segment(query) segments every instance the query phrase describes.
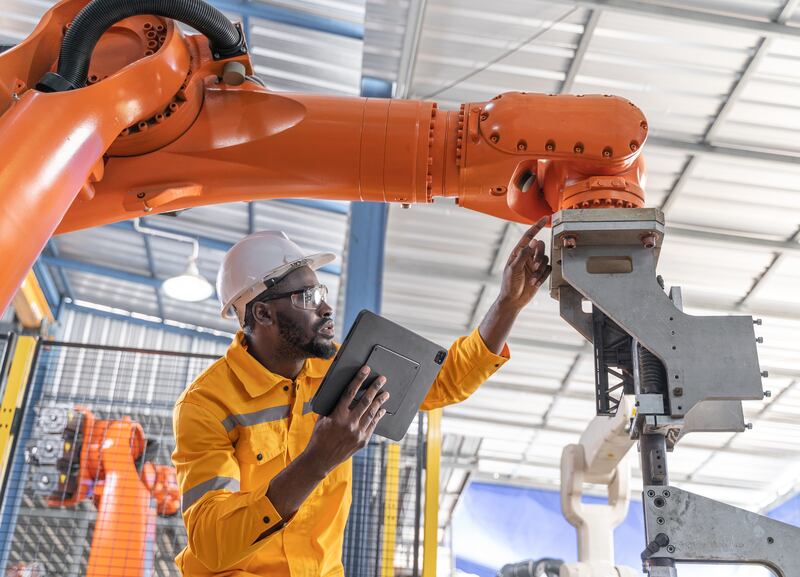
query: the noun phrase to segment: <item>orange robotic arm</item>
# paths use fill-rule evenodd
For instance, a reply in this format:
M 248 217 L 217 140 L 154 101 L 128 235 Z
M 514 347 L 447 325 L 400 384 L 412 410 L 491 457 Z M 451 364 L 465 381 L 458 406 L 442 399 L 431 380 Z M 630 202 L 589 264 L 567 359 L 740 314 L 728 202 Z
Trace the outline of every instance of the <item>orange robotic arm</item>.
M 434 102 L 334 97 L 270 92 L 245 76 L 253 69 L 246 53 L 221 59 L 203 35 L 184 36 L 169 18 L 146 15 L 129 16 L 105 31 L 94 50 L 85 87 L 48 93 L 33 88 L 55 66 L 64 33 L 87 0 L 64 0 L 49 11 L 29 39 L 0 56 L 0 138 L 6 153 L 0 179 L 0 248 L 7 257 L 0 285 L 0 311 L 5 309 L 15 290 L 51 235 L 150 214 L 221 202 L 294 197 L 428 204 L 436 196 L 456 197 L 458 205 L 508 220 L 529 222 L 562 208 L 599 206 L 642 207 L 643 162 L 640 152 L 648 132 L 642 111 L 624 99 L 608 96 L 580 96 L 507 93 L 485 102 L 463 104 L 459 111 L 441 111 Z
M 141 425 L 127 417 L 115 420 L 100 420 L 87 408 L 66 409 L 61 407 L 48 407 L 41 413 L 40 422 L 48 429 L 41 432 L 46 435 L 29 452 L 31 462 L 37 469 L 36 478 L 45 479 L 44 490 L 51 488 L 47 501 L 49 506 L 58 508 L 75 506 L 81 501 L 91 498 L 97 507 L 97 515 L 85 577 L 139 577 L 150 573 L 147 569 L 153 562 L 152 546 L 155 541 L 156 515 L 171 516 L 178 512 L 180 504 L 179 490 L 174 467 L 145 462 L 146 439 Z M 63 423 L 61 453 L 47 435 Z M 56 464 L 55 471 L 51 470 L 50 463 Z

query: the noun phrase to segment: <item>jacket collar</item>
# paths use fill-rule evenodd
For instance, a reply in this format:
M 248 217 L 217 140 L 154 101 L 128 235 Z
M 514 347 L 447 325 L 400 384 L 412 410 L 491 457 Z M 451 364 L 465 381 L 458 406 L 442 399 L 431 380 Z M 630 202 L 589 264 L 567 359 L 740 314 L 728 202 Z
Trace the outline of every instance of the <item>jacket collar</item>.
M 254 397 L 264 394 L 277 385 L 290 381 L 289 379 L 270 371 L 265 367 L 249 353 L 243 332 L 239 331 L 234 337 L 224 356 L 228 365 L 243 385 L 250 396 Z M 300 381 L 305 378 L 319 379 L 323 377 L 331 364 L 331 360 L 317 359 L 306 359 L 302 369 L 296 380 Z

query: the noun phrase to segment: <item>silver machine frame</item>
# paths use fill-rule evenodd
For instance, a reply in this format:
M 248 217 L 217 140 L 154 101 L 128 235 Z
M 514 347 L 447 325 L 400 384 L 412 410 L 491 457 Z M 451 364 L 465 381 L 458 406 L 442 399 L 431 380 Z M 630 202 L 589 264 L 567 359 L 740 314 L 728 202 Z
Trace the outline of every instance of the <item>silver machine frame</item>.
M 681 289 L 674 287 L 667 292 L 656 271 L 665 229 L 663 213 L 657 209 L 642 209 L 566 209 L 552 215 L 551 296 L 559 301 L 561 316 L 594 346 L 597 415 L 614 415 L 624 395 L 634 396 L 636 409 L 630 428 L 630 437 L 638 441 L 644 488 L 645 548 L 642 554 L 643 570 L 651 577 L 677 577 L 675 563 L 710 563 L 755 564 L 766 566 L 780 577 L 800 577 L 800 529 L 669 485 L 667 455 L 687 433 L 718 432 L 741 432 L 746 429 L 741 401 L 764 398 L 752 316 L 692 316 L 683 312 Z M 584 310 L 584 301 L 591 302 L 591 313 Z

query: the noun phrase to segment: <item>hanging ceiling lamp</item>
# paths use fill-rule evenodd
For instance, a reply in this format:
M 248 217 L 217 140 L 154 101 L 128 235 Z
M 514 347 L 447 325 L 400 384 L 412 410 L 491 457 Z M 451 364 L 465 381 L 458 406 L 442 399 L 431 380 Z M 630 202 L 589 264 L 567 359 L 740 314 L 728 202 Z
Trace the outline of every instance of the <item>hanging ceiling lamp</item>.
M 162 283 L 161 287 L 164 293 L 169 297 L 178 300 L 188 302 L 197 302 L 205 300 L 214 295 L 214 289 L 210 282 L 199 273 L 196 257 L 192 256 L 188 261 L 187 267 L 184 273 L 167 279 Z
M 199 273 L 197 262 L 199 255 L 199 242 L 194 238 L 189 237 L 154 229 L 143 228 L 138 219 L 134 219 L 134 228 L 140 233 L 178 241 L 191 243 L 193 248 L 192 253 L 188 260 L 186 269 L 183 273 L 164 280 L 161 287 L 165 295 L 173 299 L 185 302 L 197 302 L 205 300 L 214 295 L 214 287 L 208 280 Z

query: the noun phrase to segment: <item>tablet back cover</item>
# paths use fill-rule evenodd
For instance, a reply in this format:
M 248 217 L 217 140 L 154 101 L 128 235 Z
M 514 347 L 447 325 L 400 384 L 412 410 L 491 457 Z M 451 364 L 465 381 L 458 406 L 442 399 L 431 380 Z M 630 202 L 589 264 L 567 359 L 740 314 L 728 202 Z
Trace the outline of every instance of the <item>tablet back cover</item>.
M 398 441 L 402 439 L 441 368 L 447 353 L 442 347 L 403 327 L 365 309 L 358 316 L 340 349 L 312 402 L 312 409 L 318 414 L 329 415 L 362 365 L 373 363 L 372 371 L 366 382 L 370 383 L 380 374 L 388 378 L 384 389 L 389 391 L 391 396 L 386 407 L 387 413 L 378 424 L 375 434 Z

